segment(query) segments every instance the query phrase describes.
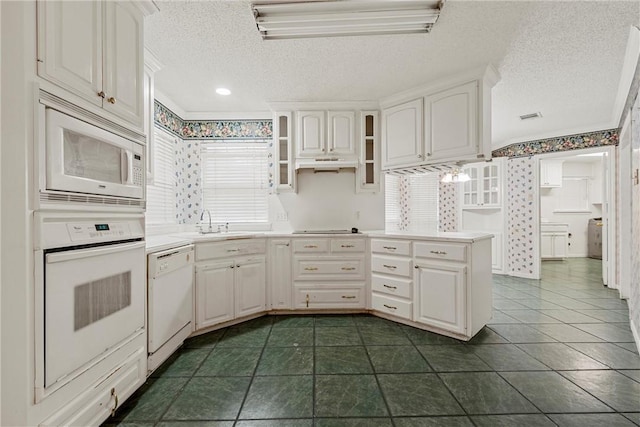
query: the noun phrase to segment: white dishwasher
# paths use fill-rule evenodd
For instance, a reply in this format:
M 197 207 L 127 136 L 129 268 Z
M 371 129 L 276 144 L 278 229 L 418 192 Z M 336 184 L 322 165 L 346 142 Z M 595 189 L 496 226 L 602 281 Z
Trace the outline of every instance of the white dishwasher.
M 193 307 L 194 245 L 187 245 L 154 253 L 148 254 L 148 369 L 149 373 L 153 371 L 169 357 L 184 341 L 192 332 Z

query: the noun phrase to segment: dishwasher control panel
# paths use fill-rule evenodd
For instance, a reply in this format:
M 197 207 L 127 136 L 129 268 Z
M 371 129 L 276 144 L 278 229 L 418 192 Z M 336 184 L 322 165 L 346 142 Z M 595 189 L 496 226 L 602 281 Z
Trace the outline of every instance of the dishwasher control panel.
M 152 254 L 148 256 L 149 277 L 154 278 L 166 274 L 179 269 L 185 266 L 193 265 L 194 261 L 194 249 L 193 245 L 189 245 Z

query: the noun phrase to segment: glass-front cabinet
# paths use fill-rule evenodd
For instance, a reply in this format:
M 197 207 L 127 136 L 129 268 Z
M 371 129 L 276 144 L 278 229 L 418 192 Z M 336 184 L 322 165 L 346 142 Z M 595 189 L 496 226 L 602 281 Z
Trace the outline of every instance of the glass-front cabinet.
M 461 170 L 470 177 L 470 180 L 463 183 L 462 196 L 462 203 L 463 207 L 500 207 L 501 203 L 501 192 L 500 165 L 493 163 L 484 162 L 479 164 L 469 164 Z
M 358 180 L 357 191 L 369 191 L 374 192 L 379 191 L 380 186 L 379 181 L 379 160 L 380 156 L 379 151 L 379 111 L 361 111 L 360 116 L 360 164 L 358 170 Z
M 274 184 L 276 192 L 287 191 L 295 191 L 295 180 L 293 154 L 292 129 L 292 112 L 288 111 L 286 112 L 276 112 L 274 115 L 274 168 Z

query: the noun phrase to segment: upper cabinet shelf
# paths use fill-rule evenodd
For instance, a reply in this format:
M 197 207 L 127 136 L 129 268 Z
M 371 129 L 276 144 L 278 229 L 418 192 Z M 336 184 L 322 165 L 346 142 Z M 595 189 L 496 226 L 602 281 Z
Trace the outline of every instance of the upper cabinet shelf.
M 382 100 L 382 170 L 399 169 L 424 165 L 483 159 L 489 159 L 491 155 L 491 118 L 490 114 L 491 96 L 491 88 L 497 83 L 499 76 L 492 66 L 450 79 L 425 86 Z

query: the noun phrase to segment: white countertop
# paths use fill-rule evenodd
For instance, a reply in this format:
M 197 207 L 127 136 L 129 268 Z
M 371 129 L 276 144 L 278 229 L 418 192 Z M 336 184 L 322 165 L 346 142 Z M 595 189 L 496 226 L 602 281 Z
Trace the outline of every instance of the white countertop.
M 146 253 L 156 252 L 192 243 L 266 237 L 307 238 L 329 237 L 336 238 L 363 238 L 367 237 L 412 239 L 417 240 L 455 241 L 467 243 L 492 238 L 494 234 L 481 232 L 439 232 L 422 234 L 409 232 L 386 232 L 382 230 L 376 231 L 364 231 L 360 233 L 330 234 L 314 234 L 308 233 L 296 234 L 292 232 L 274 231 L 242 231 L 203 234 L 196 232 L 181 232 L 164 235 L 153 235 L 146 238 Z

